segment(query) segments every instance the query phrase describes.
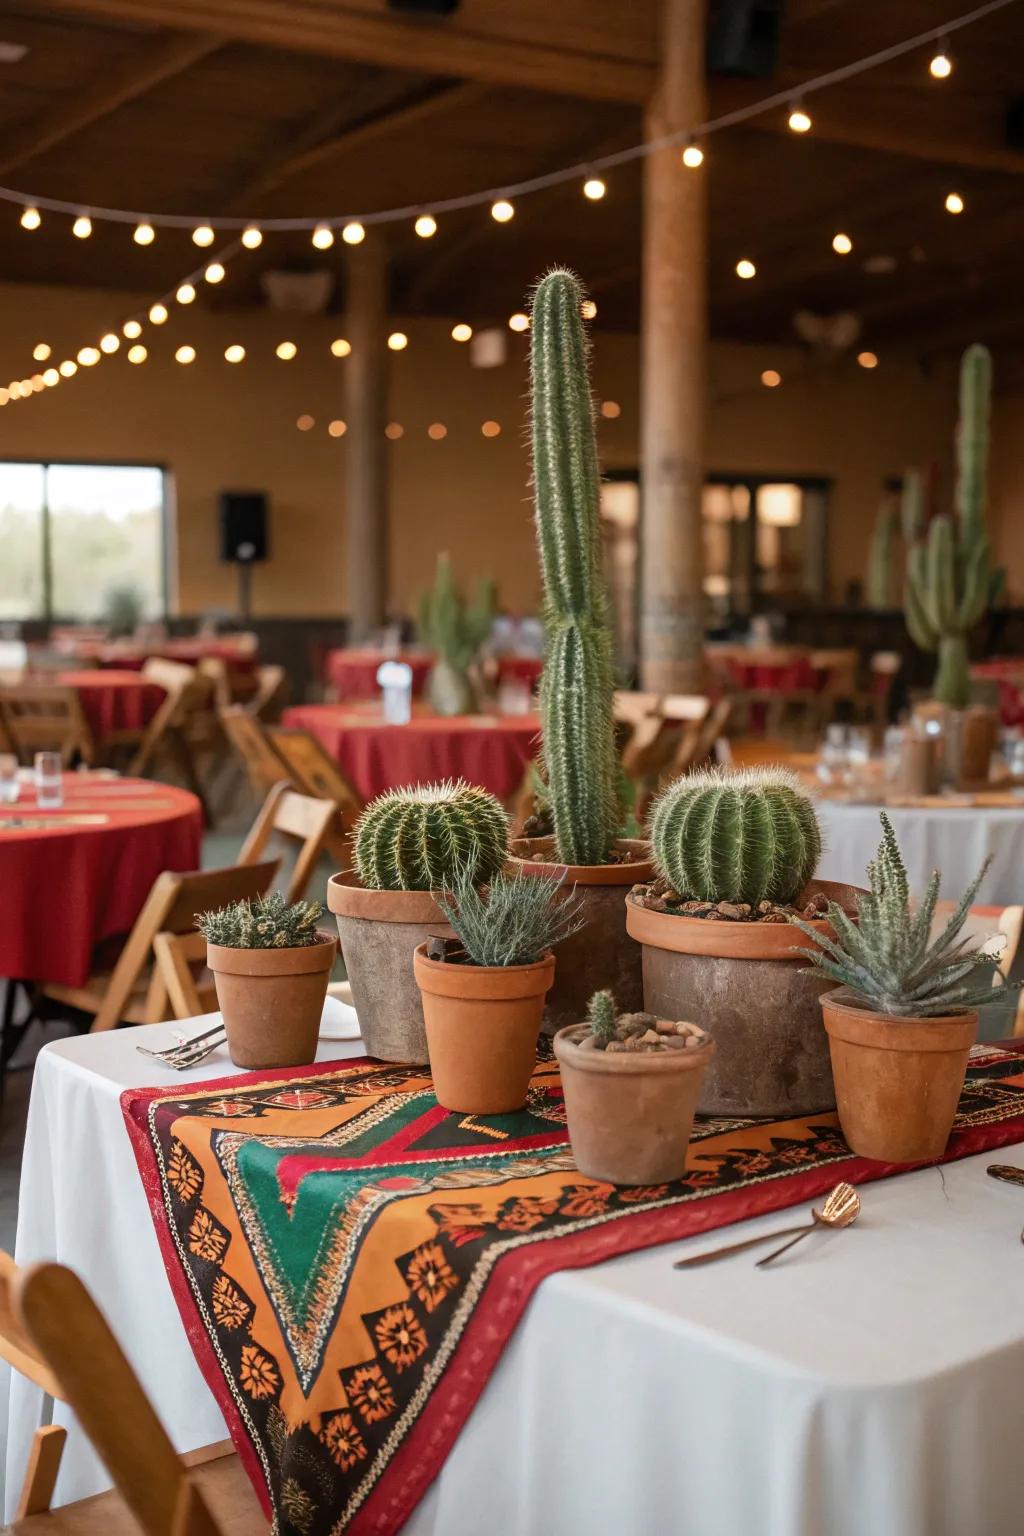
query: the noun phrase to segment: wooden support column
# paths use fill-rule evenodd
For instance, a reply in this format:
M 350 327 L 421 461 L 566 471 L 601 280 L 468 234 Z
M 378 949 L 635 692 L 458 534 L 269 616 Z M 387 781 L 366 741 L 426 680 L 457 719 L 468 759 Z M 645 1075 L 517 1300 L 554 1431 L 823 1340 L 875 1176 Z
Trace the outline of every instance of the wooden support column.
M 388 491 L 385 435 L 388 367 L 387 332 L 387 258 L 381 233 L 370 228 L 363 244 L 350 250 L 347 260 L 347 334 L 352 350 L 345 364 L 347 554 L 346 559 L 347 608 L 351 640 L 361 641 L 385 622 L 388 591 Z
M 686 692 L 700 687 L 703 638 L 701 502 L 707 382 L 707 170 L 683 167 L 680 148 L 667 148 L 644 160 L 643 282 L 641 389 L 642 433 L 642 511 L 640 567 L 640 619 L 641 687 L 656 692 Z M 659 77 L 644 116 L 647 141 L 688 129 L 704 120 L 706 100 L 704 51 L 706 0 L 662 0 Z

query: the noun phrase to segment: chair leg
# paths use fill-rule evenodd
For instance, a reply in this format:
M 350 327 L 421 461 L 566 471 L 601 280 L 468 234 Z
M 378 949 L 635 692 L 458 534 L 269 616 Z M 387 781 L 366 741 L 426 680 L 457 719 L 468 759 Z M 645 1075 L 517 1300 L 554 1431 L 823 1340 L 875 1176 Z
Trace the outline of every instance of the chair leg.
M 31 1447 L 28 1466 L 15 1518 L 19 1521 L 33 1515 L 45 1513 L 50 1510 L 54 1488 L 66 1439 L 66 1431 L 62 1426 L 46 1425 L 36 1430 Z
M 198 773 L 195 761 L 188 743 L 179 731 L 175 730 L 168 733 L 167 744 L 183 774 L 189 788 L 199 801 L 202 809 L 204 822 L 207 829 L 213 828 L 215 821 Z
M 27 1019 L 17 1026 L 14 1022 L 14 1018 L 18 989 L 21 984 L 16 978 L 8 978 L 5 983 L 3 1006 L 0 1012 L 0 1098 L 2 1098 L 9 1063 L 32 1020 L 31 1009 Z

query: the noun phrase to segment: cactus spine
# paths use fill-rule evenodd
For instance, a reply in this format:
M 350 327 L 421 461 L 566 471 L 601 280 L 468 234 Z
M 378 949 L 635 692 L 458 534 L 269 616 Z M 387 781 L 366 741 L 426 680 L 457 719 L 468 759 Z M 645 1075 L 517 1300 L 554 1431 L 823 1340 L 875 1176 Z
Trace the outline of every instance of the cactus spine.
M 960 373 L 960 406 L 957 439 L 958 472 L 955 499 L 955 519 L 945 514 L 932 519 L 927 539 L 910 550 L 904 617 L 914 642 L 923 648 L 938 651 L 939 664 L 933 688 L 935 698 L 953 709 L 965 708 L 969 695 L 967 635 L 997 596 L 1005 573 L 993 565 L 984 521 L 992 358 L 985 346 L 973 345 L 964 353 Z
M 780 769 L 753 769 L 737 771 L 710 770 L 682 777 L 670 785 L 653 804 L 649 825 L 654 860 L 659 873 L 685 898 L 711 902 L 748 902 L 753 906 L 763 900 L 781 903 L 793 901 L 814 873 L 821 850 L 821 835 L 814 806 L 794 775 Z
M 537 536 L 544 588 L 545 663 L 540 692 L 544 752 L 558 858 L 567 864 L 596 865 L 609 861 L 618 823 L 613 712 L 613 647 L 602 562 L 598 472 L 589 371 L 589 347 L 581 313 L 585 292 L 575 275 L 557 268 L 542 278 L 533 297 L 531 363 L 533 469 Z
M 893 607 L 893 574 L 894 547 L 899 521 L 895 505 L 890 497 L 886 497 L 879 508 L 870 546 L 867 587 L 869 606 L 882 609 Z
M 453 885 L 460 876 L 484 884 L 503 867 L 507 850 L 507 817 L 498 800 L 486 790 L 459 781 L 392 790 L 370 803 L 362 813 L 353 832 L 353 852 L 358 875 L 366 888 L 389 890 L 439 890 Z

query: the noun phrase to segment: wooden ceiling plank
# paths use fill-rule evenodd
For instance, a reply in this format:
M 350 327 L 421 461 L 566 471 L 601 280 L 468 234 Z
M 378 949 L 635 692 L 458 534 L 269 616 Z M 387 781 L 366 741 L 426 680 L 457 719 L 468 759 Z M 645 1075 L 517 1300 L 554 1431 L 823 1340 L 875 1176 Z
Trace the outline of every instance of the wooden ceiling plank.
M 93 79 L 79 92 L 5 136 L 0 152 L 0 175 L 6 175 L 51 149 L 172 77 L 182 73 L 218 49 L 226 39 L 215 31 L 185 34 L 161 32 Z

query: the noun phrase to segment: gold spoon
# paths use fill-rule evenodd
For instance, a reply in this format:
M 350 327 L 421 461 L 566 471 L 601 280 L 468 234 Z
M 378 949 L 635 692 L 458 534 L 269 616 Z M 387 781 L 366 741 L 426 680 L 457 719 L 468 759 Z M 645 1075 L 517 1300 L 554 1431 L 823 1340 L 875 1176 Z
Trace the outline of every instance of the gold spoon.
M 842 1228 L 851 1225 L 861 1210 L 860 1198 L 852 1185 L 844 1182 L 837 1185 L 829 1194 L 820 1211 L 813 1208 L 811 1223 L 759 1235 L 706 1252 L 688 1256 L 676 1262 L 673 1267 L 679 1269 L 701 1265 L 781 1237 L 791 1239 L 758 1262 L 758 1268 L 766 1265 L 820 1226 Z

